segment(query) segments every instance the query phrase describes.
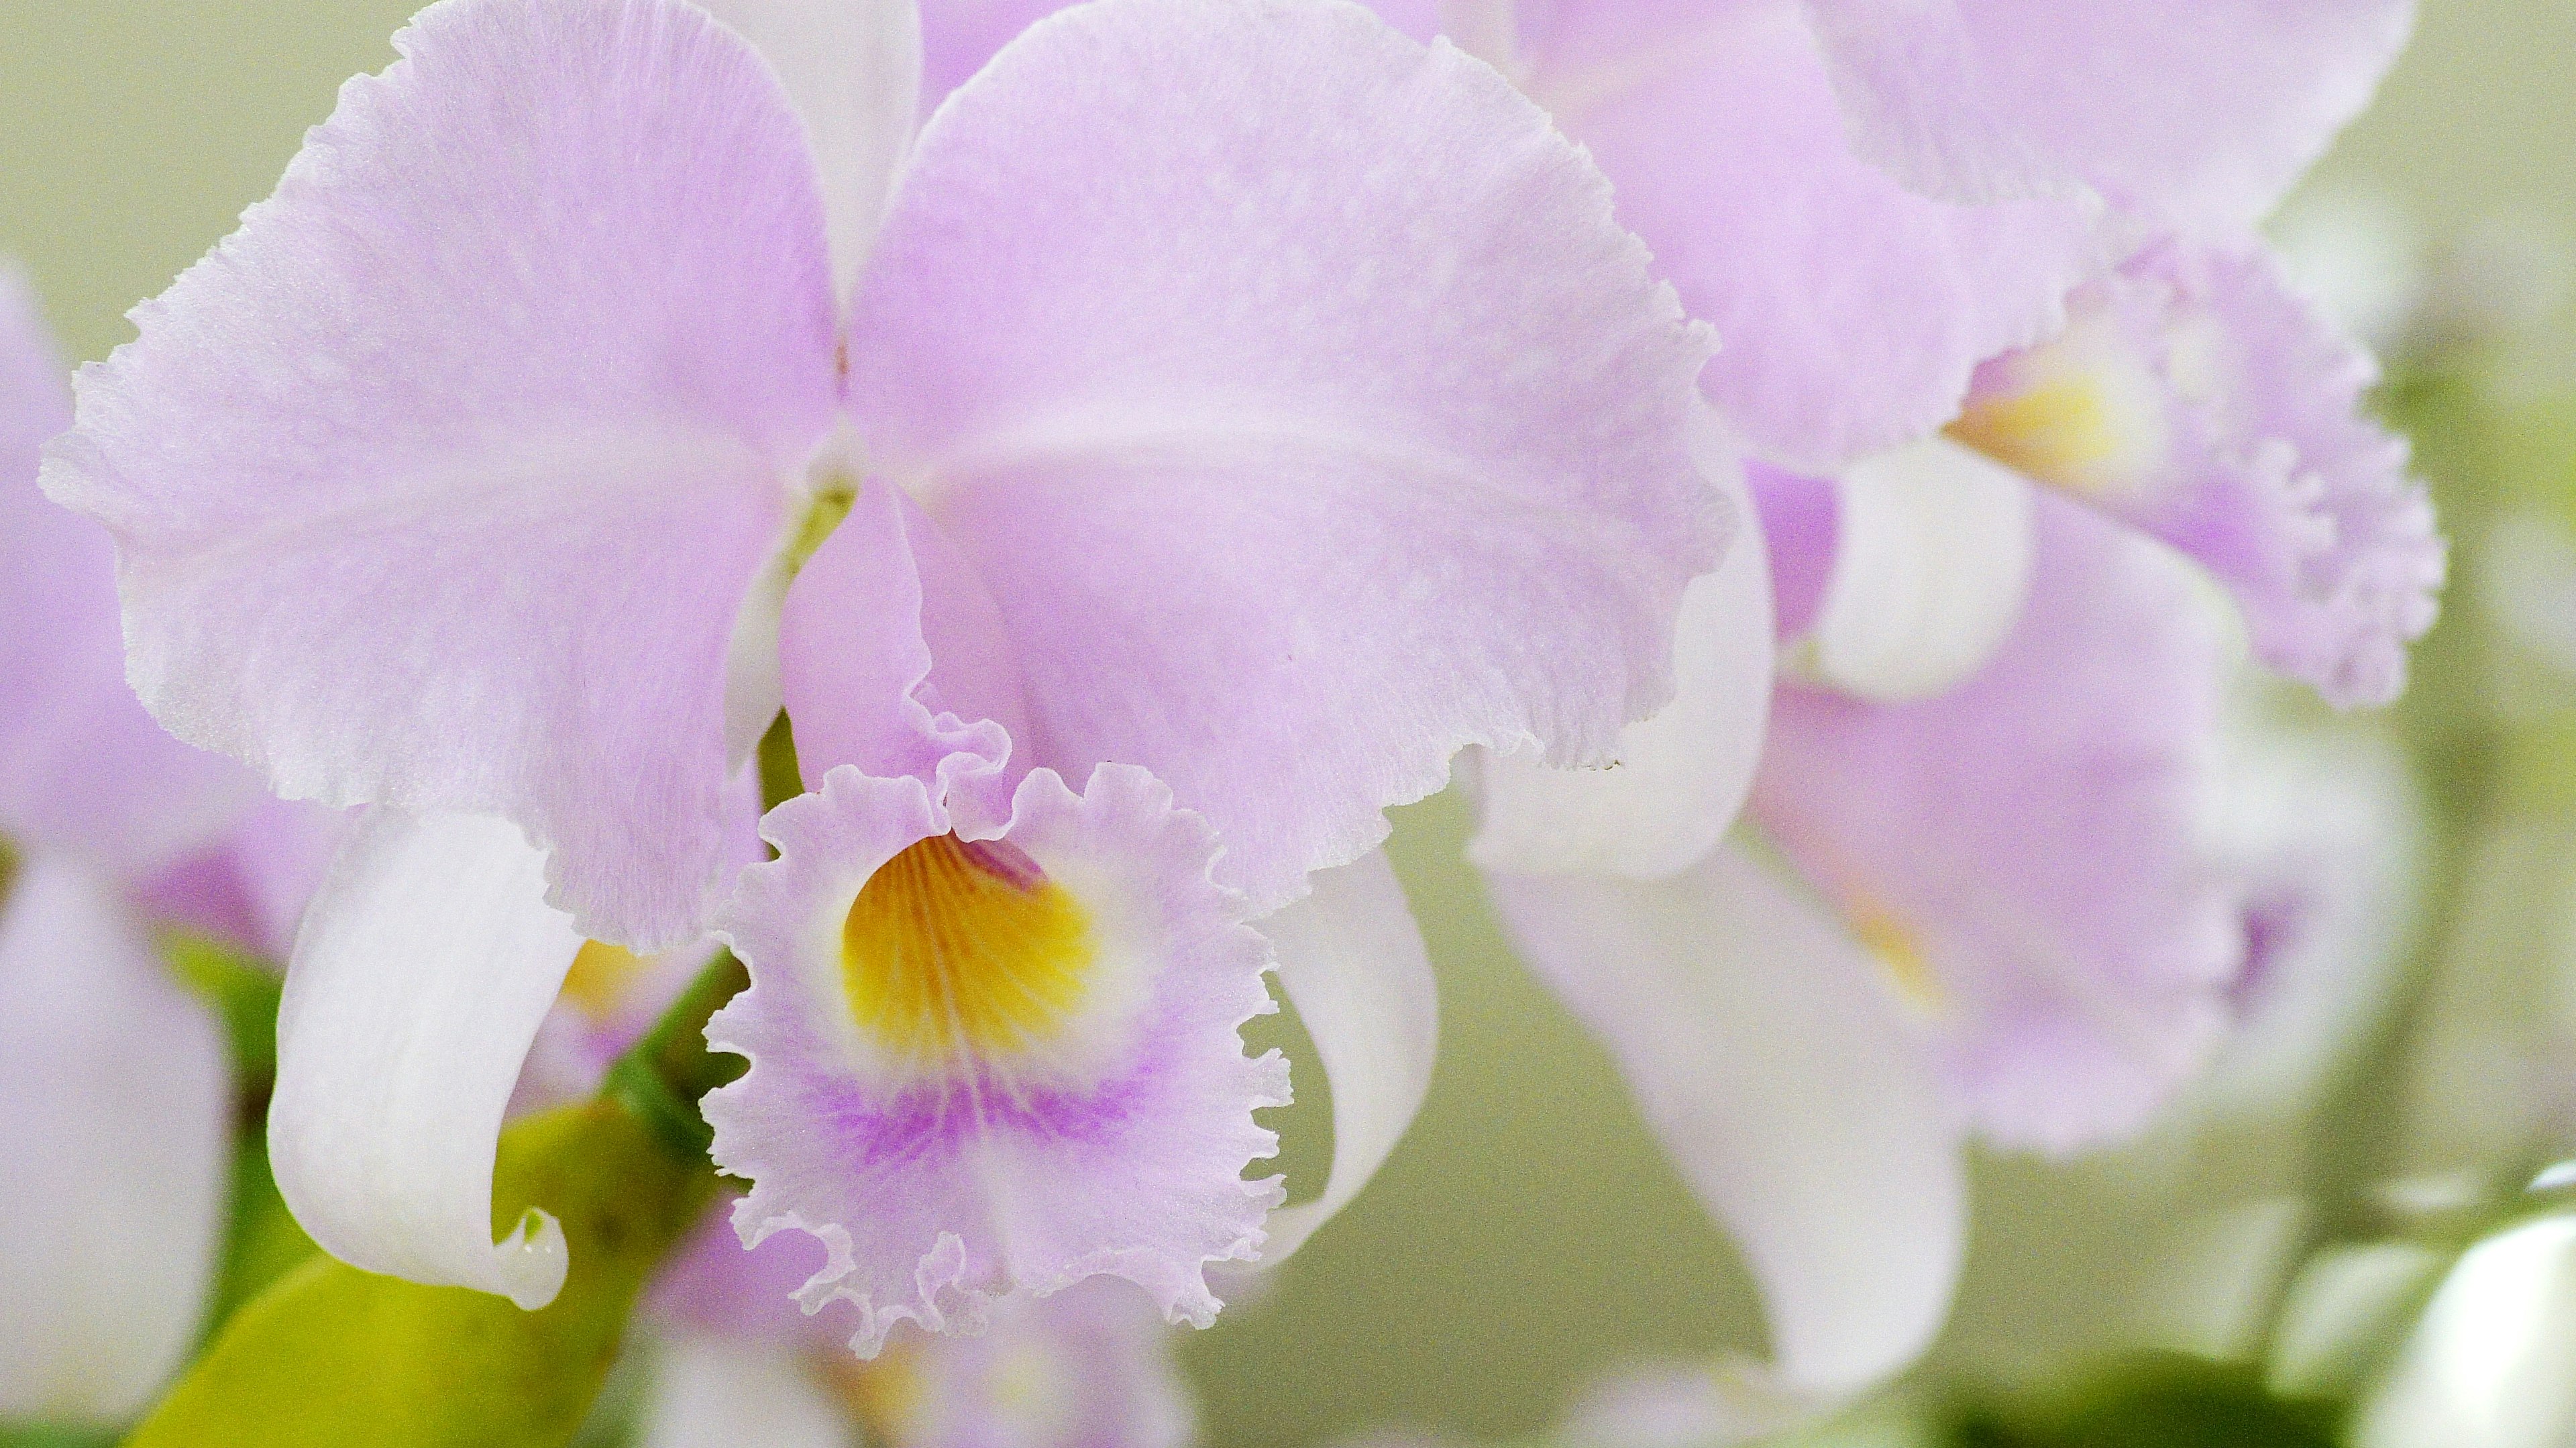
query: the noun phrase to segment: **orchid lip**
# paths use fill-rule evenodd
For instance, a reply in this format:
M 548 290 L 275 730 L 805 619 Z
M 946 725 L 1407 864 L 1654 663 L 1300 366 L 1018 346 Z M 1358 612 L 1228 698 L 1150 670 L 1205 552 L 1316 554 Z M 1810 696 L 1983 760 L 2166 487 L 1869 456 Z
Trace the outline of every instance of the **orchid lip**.
M 846 912 L 842 936 L 843 991 L 853 1020 L 889 1057 L 927 1075 L 941 1072 L 948 1064 L 1010 1056 L 1055 1037 L 1087 1001 L 1097 954 L 1089 913 L 1019 848 L 1001 840 L 966 842 L 951 833 L 928 836 L 900 852 L 871 876 Z

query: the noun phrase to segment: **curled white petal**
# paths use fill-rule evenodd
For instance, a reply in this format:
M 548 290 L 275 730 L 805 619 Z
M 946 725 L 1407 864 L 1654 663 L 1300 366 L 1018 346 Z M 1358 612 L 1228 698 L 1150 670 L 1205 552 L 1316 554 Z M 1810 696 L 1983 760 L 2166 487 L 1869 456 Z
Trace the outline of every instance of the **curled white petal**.
M 0 1420 L 120 1423 L 133 1416 L 186 1354 L 202 1312 L 220 1238 L 231 1100 L 222 1040 L 207 1010 L 169 981 L 133 922 L 101 882 L 67 861 L 28 861 L 0 913 L 0 1162 Z
M 411 816 L 379 808 L 353 828 L 304 921 L 287 978 L 278 1027 L 279 1071 L 269 1122 L 272 1162 L 281 1194 L 315 1242 L 351 1265 L 424 1283 L 466 1286 L 503 1295 L 530 1310 L 553 1300 L 568 1266 L 561 1226 L 532 1211 L 496 1246 L 491 1225 L 494 1159 L 505 1109 L 528 1050 L 582 942 L 568 915 L 545 905 L 544 858 L 505 820 L 464 815 Z
M 1926 1056 L 1864 950 L 1818 907 L 1739 853 L 1723 846 L 1698 868 L 1659 883 L 1572 876 L 1494 876 L 1491 896 L 1531 963 L 1608 1043 L 1644 1113 L 1681 1173 L 1734 1236 L 1763 1291 L 1782 1390 L 1828 1397 L 1858 1390 L 1901 1368 L 1927 1345 L 1945 1318 L 1964 1250 L 1966 1201 L 1957 1124 Z
M 1840 540 L 1812 636 L 1812 666 L 1825 682 L 1864 698 L 1893 703 L 1938 695 L 1977 672 L 2018 621 L 2028 588 L 2032 545 L 2032 501 L 2028 482 L 2005 467 L 1945 438 L 1933 438 L 1863 460 L 1837 480 Z
M 2464 1255 L 2440 1285 L 2379 1395 L 2362 1411 L 2355 1439 L 2364 1448 L 2407 1448 L 2438 1443 L 2447 1448 L 2559 1448 L 2576 1430 L 2576 1381 L 2565 1368 L 2576 1349 L 2576 1217 L 2554 1216 L 2523 1224 L 2480 1243 Z
M 1418 1112 L 1429 1087 L 1437 1041 L 1437 992 L 1427 953 L 1400 885 L 1382 852 L 1374 852 L 1351 864 L 1313 877 L 1313 893 L 1260 923 L 1276 949 L 1276 973 L 1316 1047 L 1330 1083 L 1335 1135 L 1331 1175 L 1321 1198 L 1271 1212 L 1261 1263 L 1280 1263 L 1357 1194 L 1388 1157 Z

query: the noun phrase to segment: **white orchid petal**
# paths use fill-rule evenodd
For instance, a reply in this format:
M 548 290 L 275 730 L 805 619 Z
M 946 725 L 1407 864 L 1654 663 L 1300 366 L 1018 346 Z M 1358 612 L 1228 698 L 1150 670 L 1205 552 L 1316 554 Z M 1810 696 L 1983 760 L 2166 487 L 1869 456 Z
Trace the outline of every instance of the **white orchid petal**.
M 1260 923 L 1276 950 L 1278 976 L 1322 1058 L 1334 1109 L 1334 1155 L 1328 1184 L 1321 1198 L 1272 1212 L 1261 1263 L 1275 1266 L 1356 1196 L 1385 1161 L 1420 1109 L 1429 1086 L 1437 1042 L 1437 994 L 1429 960 L 1405 897 L 1383 852 L 1373 852 L 1350 865 L 1315 875 L 1313 893 Z
M 1956 443 L 1935 437 L 1861 461 L 1837 479 L 1840 539 L 1813 634 L 1813 666 L 1826 682 L 1863 698 L 1893 703 L 1938 695 L 1977 672 L 2018 621 L 2028 588 L 2033 536 L 2031 485 L 2022 476 Z
M 544 858 L 505 820 L 450 814 L 417 817 L 378 809 L 355 826 L 305 919 L 289 970 L 278 1025 L 279 1072 L 269 1123 L 272 1160 L 281 1194 L 314 1241 L 352 1265 L 425 1283 L 459 1285 L 501 1294 L 530 1310 L 554 1299 L 568 1265 L 561 1228 L 550 1216 L 533 1211 L 497 1246 L 490 1231 L 494 1157 L 505 1110 L 526 1054 L 582 942 L 567 915 L 545 904 Z
M 1654 884 L 1578 876 L 1493 877 L 1492 897 L 1532 963 L 1609 1044 L 1644 1112 L 1677 1167 L 1736 1239 L 1765 1295 L 1781 1387 L 1822 1396 L 1857 1391 L 1902 1367 L 1926 1346 L 1944 1319 L 1965 1248 L 1965 1188 L 1956 1118 L 1868 956 L 1834 920 L 1736 850 L 1722 847 L 1694 871 Z
M 1704 858 L 1731 825 L 1744 801 L 1760 757 L 1774 670 L 1774 632 L 1771 581 L 1759 530 L 1746 529 L 1717 571 L 1694 580 L 1683 597 L 1675 644 L 1676 699 L 1660 713 L 1621 732 L 1613 768 L 1551 769 L 1527 752 L 1488 758 L 1484 769 L 1480 827 L 1468 855 L 1483 868 L 1520 873 L 1588 872 L 1651 879 L 1671 875 Z M 1739 484 L 1734 495 L 1744 517 L 1752 516 Z
M 63 860 L 27 862 L 0 914 L 0 1162 L 0 1371 L 0 1420 L 120 1423 L 130 1418 L 185 1356 L 202 1313 L 221 1234 L 231 1099 L 221 1034 L 207 1010 L 168 979 L 134 923 L 101 882 Z

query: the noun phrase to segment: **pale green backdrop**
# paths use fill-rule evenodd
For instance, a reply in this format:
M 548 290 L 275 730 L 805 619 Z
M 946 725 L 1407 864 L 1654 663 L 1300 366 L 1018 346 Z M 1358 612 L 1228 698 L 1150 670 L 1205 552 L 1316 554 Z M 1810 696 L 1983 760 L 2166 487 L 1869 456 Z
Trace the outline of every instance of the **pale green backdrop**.
M 1431 1103 L 1404 1148 L 1366 1196 L 1306 1251 L 1262 1303 L 1240 1305 L 1187 1349 L 1205 1393 L 1211 1442 L 1227 1446 L 1307 1443 L 1377 1423 L 1413 1421 L 1487 1435 L 1533 1429 L 1588 1371 L 1632 1356 L 1759 1347 L 1761 1333 L 1748 1288 L 1728 1249 L 1655 1153 L 1600 1054 L 1511 960 L 1457 855 L 1464 813 L 1446 799 L 1406 812 L 1397 851 L 1444 979 L 1444 1051 Z M 342 78 L 389 62 L 387 38 L 413 7 L 408 0 L 0 0 L 0 249 L 32 271 L 69 354 L 95 359 L 131 334 L 120 316 L 224 235 L 239 209 L 267 194 L 305 127 L 323 118 Z M 2576 0 L 2428 0 L 2419 42 L 2371 114 L 2328 162 L 2323 180 L 2394 196 L 2434 235 L 2507 213 L 2560 238 L 2576 237 Z M 2057 1175 L 2019 1165 L 1985 1175 L 1987 1220 L 2047 1211 Z M 1302 1083 L 1290 1166 L 1309 1192 L 1326 1149 L 1314 1117 L 1321 1093 Z M 2019 1267 L 1988 1252 L 1971 1277 L 2002 1281 Z

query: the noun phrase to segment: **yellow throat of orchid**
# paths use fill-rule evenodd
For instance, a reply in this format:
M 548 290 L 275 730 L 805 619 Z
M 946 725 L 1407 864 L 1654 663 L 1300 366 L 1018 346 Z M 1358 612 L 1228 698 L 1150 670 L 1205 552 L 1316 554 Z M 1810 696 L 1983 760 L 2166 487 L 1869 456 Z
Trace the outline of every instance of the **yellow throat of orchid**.
M 2112 501 L 2152 489 L 2169 450 L 2168 425 L 2160 386 L 2140 358 L 2109 335 L 2106 321 L 2076 323 L 2060 340 L 2017 356 L 2001 366 L 2003 384 L 1974 397 L 1946 431 L 1947 435 L 2032 479 L 2079 495 Z
M 843 928 L 843 983 L 852 1017 L 872 1044 L 917 1069 L 933 1071 L 963 1059 L 1013 1054 L 1045 1041 L 1081 1009 L 1096 953 L 1090 921 L 1078 901 L 1007 843 L 963 843 L 950 834 L 920 840 L 887 862 L 867 881 L 850 908 Z
M 594 1023 L 605 1023 L 616 1015 L 646 970 L 647 961 L 624 948 L 604 941 L 584 941 L 568 970 L 562 990 L 562 998 L 571 1003 Z
M 1885 978 L 1910 1008 L 1927 1015 L 1938 1015 L 1948 1004 L 1947 992 L 1914 933 L 1893 915 L 1872 906 L 1853 910 L 1848 920 L 1854 935 L 1880 967 Z

